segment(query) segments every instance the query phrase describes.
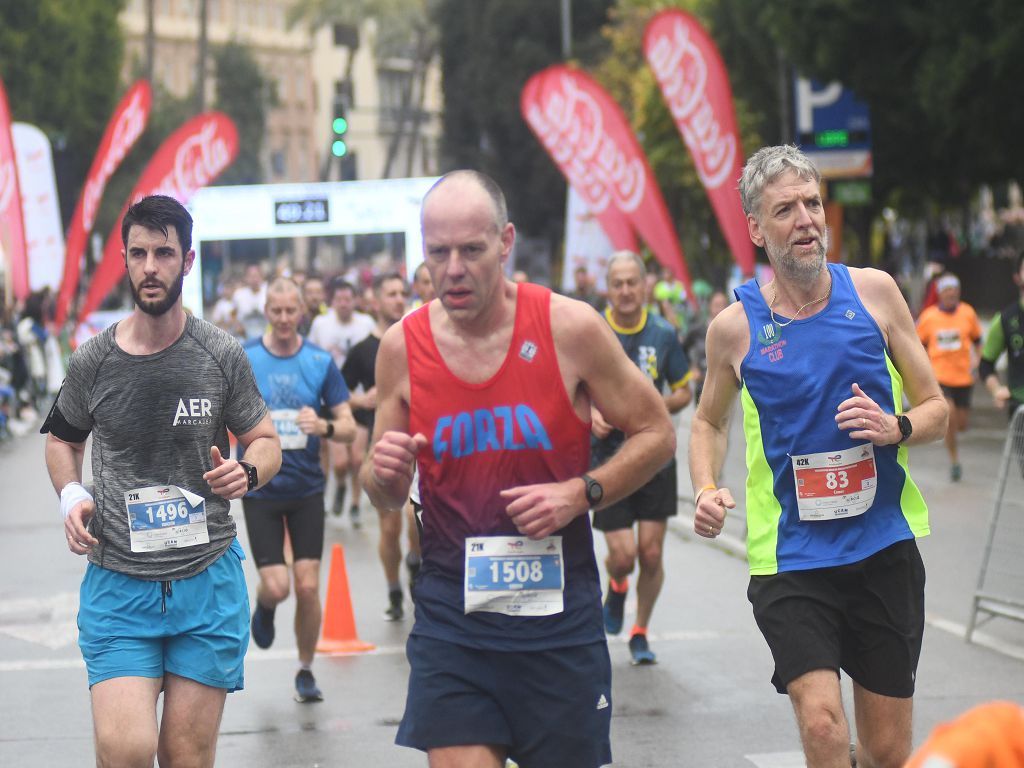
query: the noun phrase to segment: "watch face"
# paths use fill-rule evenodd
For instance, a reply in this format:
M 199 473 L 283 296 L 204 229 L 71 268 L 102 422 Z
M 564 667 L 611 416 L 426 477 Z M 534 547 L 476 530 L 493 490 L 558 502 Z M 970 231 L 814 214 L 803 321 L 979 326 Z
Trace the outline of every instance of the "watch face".
M 590 504 L 596 504 L 603 498 L 603 487 L 597 481 L 592 478 L 588 478 L 587 481 L 586 493 L 587 499 Z

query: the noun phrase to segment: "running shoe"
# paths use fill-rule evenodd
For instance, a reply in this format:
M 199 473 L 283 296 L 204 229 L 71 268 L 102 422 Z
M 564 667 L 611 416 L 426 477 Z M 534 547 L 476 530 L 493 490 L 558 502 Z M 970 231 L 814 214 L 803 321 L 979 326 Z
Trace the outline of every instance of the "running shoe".
M 275 610 L 265 608 L 257 600 L 251 623 L 251 632 L 254 641 L 259 648 L 266 649 L 271 646 L 275 638 L 274 617 Z
M 358 506 L 352 505 L 350 508 L 350 514 L 351 524 L 354 529 L 361 529 L 361 523 L 360 510 Z
M 959 482 L 962 478 L 962 467 L 958 462 L 952 465 L 950 474 L 952 482 Z
M 404 618 L 403 599 L 403 594 L 401 589 L 389 590 L 389 605 L 385 612 L 385 618 L 389 621 L 399 621 Z
M 607 634 L 616 635 L 621 632 L 623 626 L 626 592 L 616 592 L 609 586 L 606 598 L 603 607 L 604 624 Z
M 347 486 L 339 486 L 336 490 L 332 507 L 332 513 L 334 517 L 340 517 L 343 512 Z
M 650 649 L 646 636 L 641 634 L 634 634 L 629 641 L 629 647 L 632 659 L 631 662 L 633 666 L 642 665 L 650 665 L 656 663 L 656 656 Z
M 322 693 L 316 683 L 314 676 L 310 670 L 300 669 L 295 678 L 295 701 L 299 703 L 307 703 L 323 701 Z

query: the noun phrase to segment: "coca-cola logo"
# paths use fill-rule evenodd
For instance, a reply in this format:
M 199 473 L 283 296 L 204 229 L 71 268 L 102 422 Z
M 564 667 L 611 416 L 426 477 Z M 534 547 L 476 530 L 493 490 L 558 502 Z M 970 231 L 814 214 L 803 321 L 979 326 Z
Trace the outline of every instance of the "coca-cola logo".
M 144 103 L 145 89 L 138 89 L 114 123 L 111 131 L 106 153 L 99 160 L 97 170 L 86 182 L 82 197 L 83 229 L 87 232 L 92 229 L 106 183 L 144 130 L 148 114 L 148 104 Z
M 556 85 L 542 96 L 539 104 L 532 105 L 527 116 L 548 150 L 594 213 L 601 213 L 612 199 L 622 212 L 634 213 L 644 198 L 646 175 L 643 162 L 638 157 L 630 157 L 609 134 L 604 123 L 604 114 L 600 105 L 591 93 L 579 86 L 573 76 L 561 74 Z
M 172 167 L 156 186 L 152 193 L 166 194 L 181 200 L 189 198 L 200 188 L 205 186 L 231 163 L 233 152 L 225 137 L 218 133 L 219 125 L 217 119 L 211 119 L 202 123 L 197 131 L 183 140 L 176 151 Z
M 737 149 L 735 135 L 723 135 L 712 105 L 707 96 L 707 63 L 699 47 L 690 39 L 689 30 L 681 20 L 676 18 L 669 33 L 655 35 L 647 51 L 647 58 L 661 87 L 670 111 L 694 159 L 700 177 L 707 190 L 716 189 L 726 180 L 734 166 Z

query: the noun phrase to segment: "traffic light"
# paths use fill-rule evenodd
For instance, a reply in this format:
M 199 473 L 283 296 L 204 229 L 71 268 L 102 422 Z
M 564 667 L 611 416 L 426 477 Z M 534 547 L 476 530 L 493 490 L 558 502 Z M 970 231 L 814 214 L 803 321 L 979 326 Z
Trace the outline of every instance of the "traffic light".
M 332 123 L 333 135 L 333 140 L 331 146 L 332 154 L 336 157 L 344 157 L 348 151 L 348 147 L 345 139 L 348 129 L 348 122 L 339 109 L 336 109 Z

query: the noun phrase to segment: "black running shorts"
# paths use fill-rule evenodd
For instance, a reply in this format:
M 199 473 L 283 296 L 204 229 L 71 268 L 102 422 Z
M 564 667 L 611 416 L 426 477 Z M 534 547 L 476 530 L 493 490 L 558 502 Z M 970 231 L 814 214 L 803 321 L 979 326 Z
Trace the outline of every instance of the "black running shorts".
M 971 407 L 971 399 L 973 390 L 973 386 L 954 386 L 940 385 L 943 393 L 946 398 L 952 401 L 957 408 L 968 409 Z
M 243 498 L 242 501 L 252 556 L 257 567 L 285 564 L 284 553 L 284 533 L 286 525 L 289 534 L 294 560 L 306 559 L 321 560 L 324 541 L 324 498 L 321 492 L 302 499 L 276 500 Z
M 673 459 L 667 466 L 663 468 L 646 484 L 629 496 L 603 509 L 594 512 L 593 527 L 602 531 L 611 531 L 631 528 L 637 520 L 662 521 L 677 514 L 678 501 L 676 461 Z
M 898 542 L 857 563 L 837 567 L 785 572 L 768 576 L 752 576 L 747 591 L 757 623 L 772 652 L 776 667 L 772 682 L 780 693 L 786 693 L 788 684 L 805 673 L 819 669 L 844 670 L 854 681 L 872 693 L 899 698 L 912 698 L 923 636 L 925 571 L 915 539 Z

